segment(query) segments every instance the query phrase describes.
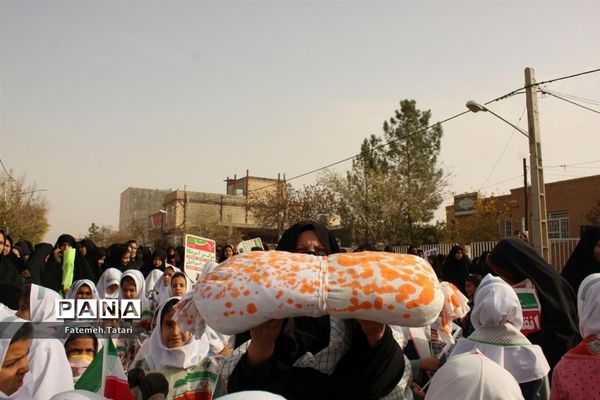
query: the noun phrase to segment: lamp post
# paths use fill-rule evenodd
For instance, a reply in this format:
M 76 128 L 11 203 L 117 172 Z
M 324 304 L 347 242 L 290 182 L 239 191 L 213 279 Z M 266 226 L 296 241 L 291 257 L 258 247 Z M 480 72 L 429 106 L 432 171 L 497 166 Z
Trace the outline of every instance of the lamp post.
M 548 235 L 545 191 L 541 153 L 541 145 L 537 107 L 536 87 L 534 84 L 533 71 L 530 67 L 525 70 L 527 91 L 527 103 L 529 128 L 529 132 L 525 131 L 484 106 L 474 101 L 467 101 L 466 106 L 470 111 L 475 112 L 483 111 L 488 112 L 514 128 L 529 139 L 530 165 L 532 193 L 531 199 L 532 205 L 531 237 L 534 247 L 540 256 L 546 260 L 546 262 L 550 262 L 550 250 L 548 242 Z

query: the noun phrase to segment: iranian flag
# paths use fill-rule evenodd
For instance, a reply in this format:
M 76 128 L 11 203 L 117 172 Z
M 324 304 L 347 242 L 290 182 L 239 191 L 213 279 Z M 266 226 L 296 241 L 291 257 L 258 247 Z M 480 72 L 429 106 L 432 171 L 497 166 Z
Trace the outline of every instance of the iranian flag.
M 129 386 L 126 375 L 115 347 L 111 339 L 107 339 L 108 344 L 103 347 L 101 351 L 97 353 L 92 362 L 79 379 L 75 385 L 75 389 L 87 390 L 104 396 L 108 399 L 119 400 L 132 400 L 134 399 Z

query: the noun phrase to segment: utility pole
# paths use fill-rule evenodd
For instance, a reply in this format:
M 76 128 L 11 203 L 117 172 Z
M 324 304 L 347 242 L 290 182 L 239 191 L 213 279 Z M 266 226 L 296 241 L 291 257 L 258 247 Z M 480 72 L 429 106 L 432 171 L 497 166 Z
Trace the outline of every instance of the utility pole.
M 524 223 L 523 230 L 528 233 L 527 234 L 529 237 L 529 222 L 528 224 L 529 217 L 528 194 L 528 190 L 527 169 L 526 158 L 522 158 L 523 163 L 523 167 L 524 189 Z
M 550 263 L 550 250 L 548 240 L 548 233 L 545 188 L 543 174 L 541 146 L 538 105 L 537 100 L 537 88 L 534 69 L 529 67 L 525 69 L 525 80 L 526 100 L 528 119 L 529 144 L 532 193 L 531 200 L 532 206 L 531 237 L 534 247 L 538 253 L 546 262 Z

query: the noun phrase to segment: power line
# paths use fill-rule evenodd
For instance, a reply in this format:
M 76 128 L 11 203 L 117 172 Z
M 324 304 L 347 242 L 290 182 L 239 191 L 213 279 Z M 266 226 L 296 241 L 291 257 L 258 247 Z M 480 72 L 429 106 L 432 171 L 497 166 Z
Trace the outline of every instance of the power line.
M 489 104 L 493 102 L 499 101 L 515 95 L 523 93 L 522 91 L 532 86 L 538 86 L 559 81 L 563 80 L 577 77 L 593 73 L 600 72 L 600 68 L 591 70 L 552 79 L 527 85 L 524 86 L 488 102 L 489 103 L 484 103 L 485 105 Z
M 570 99 L 577 100 L 582 102 L 600 106 L 600 101 L 586 98 L 561 92 L 555 90 L 551 91 L 555 94 L 557 94 Z
M 503 149 L 496 161 L 492 169 L 481 186 L 480 191 L 482 187 L 484 187 L 487 182 L 494 172 L 508 147 L 514 135 L 515 131 L 518 131 L 513 126 L 510 136 Z M 515 125 L 519 125 L 518 124 L 521 120 L 526 110 L 526 106 L 522 112 L 520 117 Z
M 514 180 L 518 178 L 522 178 L 522 175 L 520 174 L 498 182 L 479 188 L 481 189 L 479 190 L 491 187 L 499 184 L 508 182 Z
M 1 159 L 0 160 L 0 164 L 2 167 L 7 176 L 8 176 L 9 180 L 15 181 L 15 180 L 7 170 L 3 163 Z
M 555 94 L 547 90 L 546 90 L 539 88 L 539 91 L 542 93 L 547 94 L 574 105 L 593 112 L 599 114 L 600 114 L 600 111 L 593 109 L 562 97 Z
M 518 88 L 506 94 L 489 101 L 483 104 L 487 105 L 493 102 L 499 101 L 515 95 L 523 93 L 523 91 L 530 86 L 536 86 L 576 77 L 597 72 L 600 72 L 600 68 L 595 70 L 586 71 L 545 81 L 535 83 L 531 85 Z M 468 110 L 452 116 L 427 127 L 407 134 L 403 136 L 389 141 L 375 147 L 372 149 L 375 150 L 390 145 L 390 144 L 407 138 L 413 135 L 427 130 L 435 126 L 443 124 L 470 112 Z M 292 177 L 283 181 L 286 182 L 298 179 L 329 168 L 351 160 L 359 156 L 360 153 L 354 155 L 332 163 Z M 277 182 L 251 190 L 253 191 L 264 190 L 262 189 L 277 185 L 281 182 Z M 249 189 L 246 195 L 251 191 Z
M 600 158 L 599 160 L 586 161 L 582 162 L 566 164 L 560 164 L 544 166 L 544 168 L 563 167 L 570 166 L 574 166 L 591 164 L 600 162 Z

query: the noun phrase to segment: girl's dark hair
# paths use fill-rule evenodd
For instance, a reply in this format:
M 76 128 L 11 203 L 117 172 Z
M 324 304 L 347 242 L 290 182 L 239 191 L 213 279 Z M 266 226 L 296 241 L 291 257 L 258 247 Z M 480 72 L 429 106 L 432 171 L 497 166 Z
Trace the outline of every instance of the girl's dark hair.
M 172 275 L 171 280 L 171 285 L 175 278 L 182 277 L 186 283 L 186 288 L 187 286 L 187 281 L 186 276 L 183 272 L 179 271 L 177 271 Z
M 482 279 L 481 275 L 477 274 L 470 274 L 465 280 L 465 282 L 470 282 L 476 287 L 478 287 L 480 284 Z
M 137 290 L 137 284 L 135 280 L 135 279 L 130 276 L 126 276 L 121 279 L 121 285 L 126 282 L 130 284 L 134 284 L 136 287 Z
M 22 303 L 26 305 L 29 310 L 30 306 L 30 300 L 31 288 L 31 284 L 26 284 L 21 287 L 18 301 L 20 305 Z
M 94 344 L 94 352 L 98 352 L 98 339 L 95 334 L 89 333 L 81 333 L 77 334 L 71 334 L 65 342 L 64 345 L 66 346 L 70 342 L 77 339 L 92 339 Z
M 146 375 L 140 380 L 139 385 L 143 400 L 147 400 L 156 394 L 162 393 L 166 397 L 169 391 L 169 384 L 165 376 L 161 373 L 155 373 L 150 373 Z
M 223 246 L 221 250 L 220 259 L 219 261 L 221 262 L 225 261 L 225 250 L 228 248 L 230 248 L 232 251 L 234 255 L 235 253 L 233 246 L 229 244 L 227 244 Z
M 19 340 L 23 340 L 30 339 L 33 337 L 33 326 L 31 323 L 27 322 L 23 323 L 13 336 L 11 340 L 11 344 Z
M 160 326 L 162 327 L 164 321 L 165 315 L 173 309 L 174 305 L 178 303 L 180 301 L 177 299 L 173 299 L 169 301 L 163 306 L 163 308 L 161 314 Z

